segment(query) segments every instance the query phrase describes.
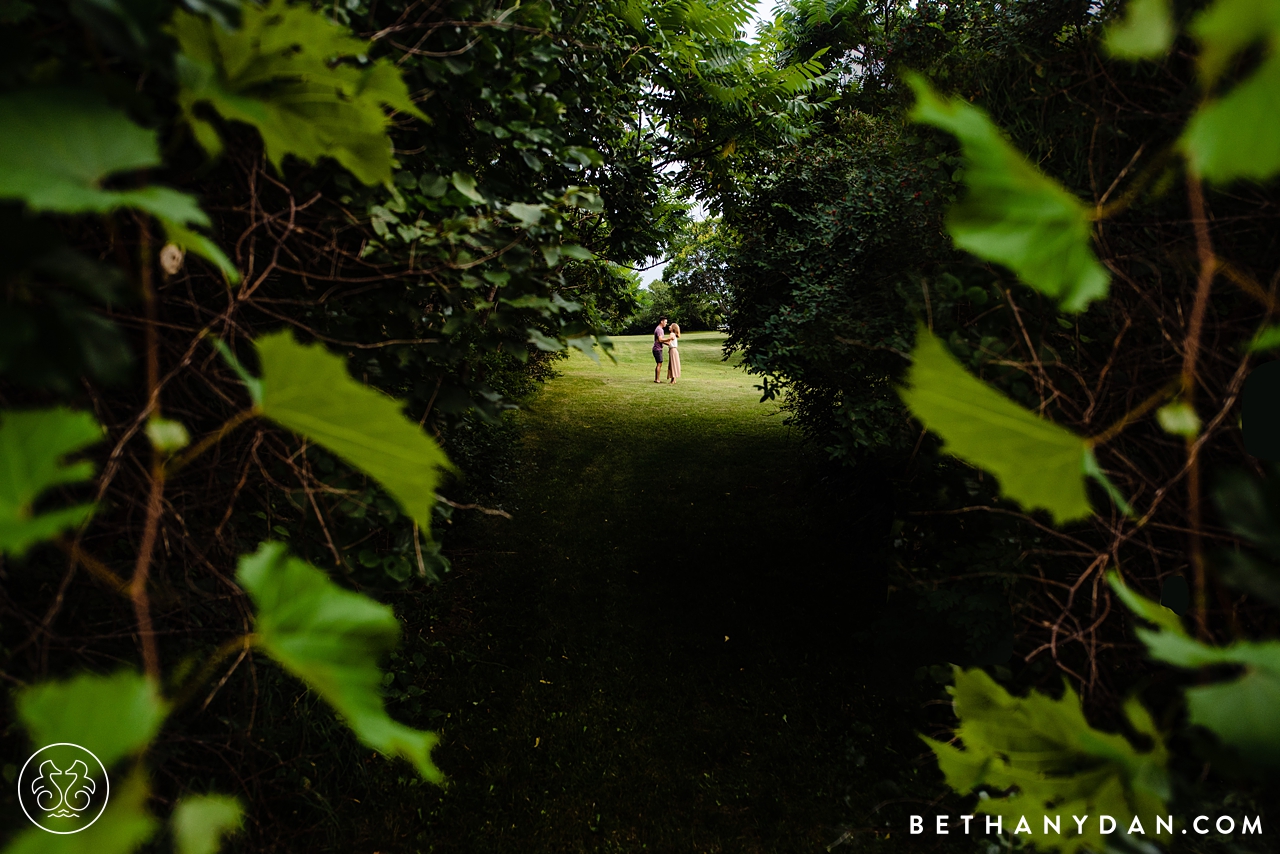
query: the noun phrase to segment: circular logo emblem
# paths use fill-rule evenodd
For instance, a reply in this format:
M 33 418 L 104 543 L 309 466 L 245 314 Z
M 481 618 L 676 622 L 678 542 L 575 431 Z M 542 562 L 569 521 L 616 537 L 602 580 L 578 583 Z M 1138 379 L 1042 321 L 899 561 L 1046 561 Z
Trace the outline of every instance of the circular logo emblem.
M 88 828 L 101 816 L 109 797 L 109 783 L 106 769 L 92 752 L 76 744 L 58 743 L 43 747 L 28 759 L 18 776 L 19 802 L 25 814 L 37 827 L 54 834 L 73 834 Z

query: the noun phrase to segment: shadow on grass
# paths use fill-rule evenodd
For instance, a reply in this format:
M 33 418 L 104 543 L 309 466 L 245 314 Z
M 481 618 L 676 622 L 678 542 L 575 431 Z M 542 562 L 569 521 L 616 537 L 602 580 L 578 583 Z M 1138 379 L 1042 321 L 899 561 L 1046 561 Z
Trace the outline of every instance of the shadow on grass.
M 436 760 L 452 780 L 445 791 L 416 783 L 405 767 L 369 758 L 369 776 L 339 810 L 327 835 L 351 850 L 465 852 L 823 851 L 853 822 L 852 846 L 923 852 L 936 846 L 906 839 L 906 815 L 941 793 L 940 782 L 915 735 L 920 701 L 938 695 L 937 685 L 916 683 L 901 662 L 870 662 L 854 640 L 886 599 L 879 552 L 893 515 L 878 490 L 835 483 L 823 464 L 808 455 L 743 373 L 720 361 L 721 336 L 704 333 L 683 339 L 684 376 L 677 385 L 654 385 L 648 338 L 621 339 L 615 364 L 576 356 L 522 415 L 523 443 L 517 489 L 506 505 L 515 519 L 468 518 L 452 538 L 457 566 L 445 583 L 402 602 L 407 640 L 393 660 L 396 717 L 443 733 Z

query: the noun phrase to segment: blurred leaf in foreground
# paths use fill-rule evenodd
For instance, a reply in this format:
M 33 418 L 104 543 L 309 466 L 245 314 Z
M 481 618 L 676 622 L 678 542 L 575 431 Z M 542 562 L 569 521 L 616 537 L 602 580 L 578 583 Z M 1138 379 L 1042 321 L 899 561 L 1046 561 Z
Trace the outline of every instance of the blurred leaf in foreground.
M 100 817 L 91 825 L 81 831 L 69 834 L 55 834 L 34 826 L 21 833 L 4 850 L 3 854 L 133 854 L 154 835 L 159 824 L 146 808 L 149 793 L 145 774 L 140 769 L 135 771 L 121 783 L 112 787 L 110 799 Z
M 1145 822 L 1166 814 L 1165 802 L 1170 796 L 1166 748 L 1148 713 L 1134 698 L 1125 705 L 1126 716 L 1135 730 L 1153 740 L 1153 749 L 1140 753 L 1122 736 L 1093 729 L 1085 719 L 1079 697 L 1067 685 L 1058 701 L 1034 691 L 1024 698 L 1012 696 L 983 671 L 955 669 L 955 686 L 949 688 L 960 723 L 955 732 L 964 749 L 921 736 L 935 753 L 949 786 L 965 795 L 981 785 L 999 792 L 1016 786 L 1014 795 L 979 800 L 973 811 L 1003 816 L 1005 832 L 1015 832 L 1022 817 L 1030 824 L 1021 830 L 1034 834 L 1036 846 L 1070 854 L 1084 847 L 1094 852 L 1108 850 L 1097 821 L 1086 823 L 1081 834 L 1071 816 L 1114 816 L 1122 833 L 1130 828 L 1135 815 Z M 1046 831 L 1044 817 L 1060 819 L 1061 832 Z M 1155 837 L 1154 827 L 1144 826 L 1144 835 Z
M 1165 632 L 1139 628 L 1136 633 L 1154 659 L 1182 668 L 1193 669 L 1230 664 L 1244 670 L 1234 678 L 1186 689 L 1185 693 L 1190 722 L 1208 729 L 1250 761 L 1272 766 L 1280 765 L 1280 701 L 1280 641 L 1255 642 L 1243 641 L 1224 647 L 1211 647 L 1166 626 Z M 1146 613 L 1161 607 L 1126 589 L 1117 573 L 1111 572 L 1107 578 L 1115 592 L 1127 590 L 1126 601 L 1139 600 L 1143 603 L 1138 615 L 1150 620 Z
M 387 715 L 379 690 L 383 675 L 377 665 L 377 657 L 395 647 L 400 627 L 392 609 L 367 597 L 338 587 L 321 571 L 299 559 L 289 556 L 283 543 L 264 543 L 256 553 L 241 559 L 236 579 L 249 593 L 257 609 L 256 641 L 267 653 L 331 704 L 363 743 L 388 756 L 400 756 L 410 761 L 424 778 L 440 784 L 444 777 L 431 760 L 430 753 L 439 736 L 399 724 Z
M 1030 163 L 1005 138 L 983 111 L 960 99 L 940 97 L 920 74 L 910 74 L 907 79 L 918 98 L 910 116 L 916 121 L 933 125 L 953 134 L 960 140 L 966 164 L 964 169 L 965 197 L 948 212 L 947 227 L 956 245 L 980 257 L 1009 267 L 1026 284 L 1058 300 L 1063 311 L 1082 312 L 1091 301 L 1106 297 L 1110 278 L 1093 253 L 1091 211 L 1077 198 Z
M 1176 33 L 1168 0 L 1129 0 L 1125 10 L 1125 17 L 1111 25 L 1106 32 L 1104 45 L 1110 56 L 1126 59 L 1150 59 L 1166 55 Z
M 79 524 L 90 516 L 94 507 L 88 504 L 39 513 L 34 513 L 33 504 L 42 492 L 56 485 L 83 482 L 93 477 L 94 465 L 86 460 L 68 465 L 61 462 L 63 458 L 101 440 L 102 430 L 91 415 L 59 407 L 55 409 L 0 412 L 0 552 L 20 556 L 33 544 Z
M 1085 458 L 1089 448 L 1085 439 L 1024 409 L 967 372 L 947 350 L 943 342 L 922 326 L 918 333 L 905 388 L 899 392 L 915 417 L 944 440 L 944 450 L 996 475 L 1002 494 L 1030 509 L 1047 509 L 1058 523 L 1085 518 L 1092 512 L 1085 491 Z
M 352 379 L 342 358 L 329 353 L 320 344 L 298 345 L 287 331 L 258 338 L 257 345 L 262 367 L 262 396 L 259 409 L 265 416 L 323 446 L 378 481 L 425 532 L 430 530 L 432 510 L 441 470 L 451 467 L 442 450 L 424 430 L 401 413 L 401 403 Z
M 36 748 L 63 741 L 87 748 L 108 768 L 124 757 L 137 753 L 149 744 L 161 727 L 168 710 L 152 684 L 140 674 L 130 670 L 121 670 L 109 676 L 83 673 L 68 680 L 41 683 L 26 689 L 17 696 L 18 715 Z
M 223 150 L 219 130 L 196 110 L 206 104 L 227 120 L 251 124 L 261 133 L 267 157 L 278 172 L 287 154 L 313 164 L 321 157 L 332 157 L 366 184 L 389 184 L 395 164 L 384 106 L 426 120 L 425 116 L 413 103 L 397 66 L 386 58 L 358 65 L 339 62 L 341 58 L 365 57 L 372 43 L 355 37 L 308 4 L 271 0 L 263 5 L 245 4 L 240 28 L 229 29 L 203 17 L 178 10 L 170 26 L 182 49 L 176 61 L 181 85 L 177 99 L 201 146 L 212 156 Z
M 1206 87 L 1215 83 L 1235 55 L 1261 41 L 1265 44 L 1263 61 L 1248 77 L 1233 86 L 1226 94 L 1203 105 L 1190 119 L 1179 143 L 1196 173 L 1213 183 L 1225 184 L 1237 179 L 1265 180 L 1280 172 L 1280 4 L 1272 0 L 1219 0 L 1195 18 L 1191 28 L 1201 45 L 1200 69 Z
M 122 208 L 138 209 L 158 218 L 168 231 L 179 236 L 174 241 L 197 252 L 224 269 L 232 266 L 220 249 L 208 239 L 191 231 L 192 226 L 208 227 L 211 221 L 192 196 L 167 187 L 153 185 L 135 189 L 103 189 L 103 183 L 114 175 L 162 165 L 155 131 L 140 127 L 119 110 L 84 92 L 60 89 L 33 89 L 0 95 L 0 199 L 22 200 L 30 210 L 71 214 L 106 213 Z
M 181 799 L 175 808 L 171 820 L 177 854 L 216 854 L 220 847 L 223 837 L 240 829 L 243 823 L 243 810 L 237 798 L 224 795 L 211 794 L 207 795 L 189 795 Z

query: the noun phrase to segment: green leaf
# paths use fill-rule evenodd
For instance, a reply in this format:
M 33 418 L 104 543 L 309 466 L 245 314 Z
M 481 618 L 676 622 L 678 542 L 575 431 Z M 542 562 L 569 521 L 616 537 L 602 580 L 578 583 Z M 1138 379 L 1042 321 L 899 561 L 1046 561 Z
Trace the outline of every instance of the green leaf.
M 105 213 L 121 208 L 135 208 L 173 222 L 208 226 L 209 220 L 192 196 L 169 188 L 155 186 L 131 190 L 110 190 L 101 188 L 107 177 L 161 165 L 155 132 L 138 126 L 120 111 L 87 94 L 70 89 L 23 90 L 0 96 L 0 164 L 0 198 L 21 200 L 33 211 L 52 211 L 64 213 Z
M 539 330 L 532 328 L 526 330 L 529 335 L 527 342 L 533 344 L 539 349 L 548 352 L 558 352 L 566 348 L 558 339 L 548 336 Z
M 1243 676 L 1230 682 L 1188 689 L 1186 695 L 1190 723 L 1206 727 L 1213 732 L 1224 742 L 1234 747 L 1245 757 L 1260 764 L 1280 767 L 1280 717 L 1275 711 L 1280 708 L 1280 642 L 1268 644 L 1268 663 L 1266 667 L 1248 666 Z M 1153 657 L 1160 658 L 1156 649 L 1152 649 Z
M 64 466 L 61 459 L 101 440 L 103 432 L 91 415 L 60 408 L 0 413 L 0 552 L 20 557 L 33 544 L 80 524 L 90 516 L 95 507 L 87 504 L 34 514 L 33 504 L 39 495 L 54 485 L 84 482 L 93 476 L 94 466 L 88 460 Z
M 1095 851 L 1105 851 L 1104 839 L 1095 823 L 1079 836 L 1068 819 L 1063 834 L 1042 835 L 1043 817 L 1108 814 L 1124 829 L 1135 816 L 1165 815 L 1165 801 L 1170 795 L 1167 772 L 1168 750 L 1146 711 L 1133 699 L 1125 707 L 1133 727 L 1154 740 L 1152 751 L 1139 752 L 1122 736 L 1093 729 L 1085 719 L 1079 698 L 1068 685 L 1058 701 L 1034 691 L 1025 698 L 1013 697 L 981 670 L 955 670 L 955 685 L 947 690 L 953 695 L 955 712 L 960 721 L 956 734 L 964 749 L 924 738 L 935 753 L 949 786 L 965 795 L 981 785 L 997 791 L 1017 787 L 1013 796 L 980 800 L 974 810 L 1004 817 L 1007 831 L 1014 831 L 1016 822 L 1026 815 L 1038 847 L 1072 853 L 1082 847 Z
M 478 192 L 475 178 L 472 175 L 455 171 L 451 176 L 450 181 L 454 188 L 458 190 L 461 194 L 475 202 L 482 204 L 486 201 L 483 195 Z
M 577 349 L 596 362 L 599 362 L 599 355 L 595 350 L 596 338 L 591 335 L 584 335 L 565 339 L 566 343 L 573 348 Z
M 131 854 L 154 836 L 159 824 L 147 811 L 146 804 L 149 794 L 145 773 L 138 769 L 118 785 L 112 787 L 110 798 L 101 816 L 91 825 L 81 831 L 69 834 L 54 834 L 37 827 L 30 827 L 16 837 L 3 854 Z
M 286 154 L 312 164 L 322 157 L 332 157 L 365 184 L 389 184 L 395 164 L 384 106 L 426 119 L 413 103 L 397 68 L 385 58 L 359 67 L 334 60 L 365 56 L 371 45 L 305 4 L 290 5 L 286 0 L 272 0 L 264 5 L 245 4 L 240 28 L 228 29 L 204 17 L 178 9 L 169 28 L 183 52 L 175 59 L 180 83 L 178 102 L 200 145 L 213 157 L 223 150 L 219 130 L 197 112 L 198 105 L 208 105 L 226 120 L 251 124 L 261 133 L 268 159 L 279 172 Z
M 1085 518 L 1091 513 L 1084 486 L 1085 454 L 1089 447 L 1084 439 L 1024 409 L 968 373 L 948 351 L 943 342 L 922 326 L 919 330 L 912 364 L 907 376 L 909 387 L 899 391 L 914 416 L 944 440 L 946 451 L 998 476 L 1002 494 L 1029 508 L 1048 510 L 1058 523 Z
M 154 448 L 166 454 L 171 454 L 187 446 L 190 442 L 190 436 L 186 428 L 181 422 L 154 416 L 148 420 L 145 431 Z
M 1170 611 L 1128 590 L 1113 571 L 1108 577 L 1111 586 L 1137 615 L 1160 626 L 1163 632 L 1139 628 L 1135 634 L 1144 642 L 1153 658 L 1181 668 L 1192 669 L 1222 665 L 1234 665 L 1243 668 L 1244 673 L 1237 678 L 1187 689 L 1186 696 L 1190 722 L 1213 731 L 1221 740 L 1237 749 L 1245 757 L 1263 764 L 1280 765 L 1280 715 L 1275 714 L 1280 705 L 1280 641 L 1239 642 L 1226 647 L 1210 647 L 1186 635 L 1179 619 Z
M 1195 172 L 1212 182 L 1222 184 L 1238 179 L 1266 180 L 1280 172 L 1280 52 L 1273 52 L 1253 74 L 1222 97 L 1203 106 L 1192 116 L 1179 143 Z
M 222 838 L 241 828 L 243 823 L 243 808 L 237 799 L 231 796 L 211 794 L 183 797 L 175 807 L 171 820 L 172 828 L 178 854 L 216 854 L 220 847 Z
M 538 224 L 541 220 L 543 214 L 547 207 L 545 204 L 533 205 L 522 203 L 512 203 L 507 206 L 507 210 L 521 222 L 523 226 L 528 227 Z
M 261 414 L 327 448 L 378 481 L 425 532 L 430 529 L 436 489 L 442 469 L 452 468 L 442 450 L 423 429 L 403 416 L 399 402 L 352 379 L 342 358 L 331 354 L 318 344 L 300 346 L 287 331 L 262 337 L 256 341 L 262 367 Z
M 264 543 L 257 553 L 241 559 L 236 578 L 252 598 L 257 609 L 256 642 L 277 661 L 333 706 L 363 743 L 384 754 L 408 759 L 424 778 L 440 784 L 444 777 L 431 761 L 430 751 L 439 739 L 434 733 L 411 729 L 389 718 L 378 690 L 384 676 L 376 665 L 377 657 L 395 647 L 400 627 L 391 608 L 333 584 L 323 572 L 288 554 L 281 543 Z
M 1248 345 L 1248 352 L 1253 353 L 1263 352 L 1275 349 L 1280 346 L 1280 325 L 1272 325 L 1260 331 Z
M 1190 722 L 1213 731 L 1222 741 L 1234 747 L 1245 757 L 1262 764 L 1280 765 L 1280 715 L 1275 714 L 1280 705 L 1280 642 L 1240 642 L 1227 647 L 1209 647 L 1191 638 L 1167 632 L 1155 632 L 1141 629 L 1136 633 L 1146 645 L 1153 658 L 1179 667 L 1191 669 L 1215 665 L 1237 665 L 1245 669 L 1238 678 L 1186 690 L 1186 696 Z
M 1276 35 L 1280 30 L 1280 5 L 1271 0 L 1218 0 L 1196 16 L 1189 29 L 1201 44 L 1199 63 L 1201 75 L 1206 85 L 1215 81 L 1236 54 L 1258 42 Z
M 1085 476 L 1094 479 L 1106 492 L 1115 504 L 1118 510 L 1127 516 L 1131 517 L 1135 515 L 1132 507 L 1127 501 L 1123 495 L 1107 476 L 1098 463 L 1092 448 L 1088 446 L 1085 451 L 1083 463 L 1083 472 Z
M 214 347 L 236 374 L 245 386 L 254 405 L 260 407 L 263 393 L 261 380 L 251 375 L 224 341 L 218 338 L 210 336 L 209 339 Z
M 1144 597 L 1127 587 L 1114 569 L 1107 573 L 1107 580 L 1112 589 L 1131 611 L 1144 620 L 1176 635 L 1186 636 L 1179 616 L 1170 609 Z
M 1184 401 L 1174 401 L 1160 408 L 1156 413 L 1158 422 L 1164 431 L 1170 434 L 1193 438 L 1199 434 L 1201 423 L 1200 419 L 1194 408 Z
M 92 752 L 108 769 L 124 757 L 137 753 L 148 745 L 159 730 L 168 711 L 152 683 L 136 672 L 123 670 L 108 676 L 83 673 L 65 681 L 41 683 L 19 692 L 16 703 L 18 716 L 36 747 L 62 742 L 76 744 Z
M 1092 223 L 1089 209 L 1068 191 L 1034 167 L 1008 142 L 983 111 L 958 98 L 941 98 L 921 75 L 911 74 L 907 79 L 918 97 L 911 118 L 949 131 L 961 141 L 965 162 L 966 197 L 948 213 L 947 227 L 956 245 L 982 258 L 1005 265 L 1015 272 L 1025 283 L 1058 300 L 1063 311 L 1078 312 L 1107 294 L 1110 279 L 1091 248 Z
M 573 244 L 562 244 L 560 248 L 562 255 L 577 260 L 581 260 L 585 261 L 592 260 L 596 257 L 591 251 L 579 245 Z
M 1175 35 L 1175 29 L 1170 7 L 1169 0 L 1129 0 L 1124 19 L 1113 24 L 1106 31 L 1104 45 L 1110 56 L 1125 59 L 1151 59 L 1166 55 Z

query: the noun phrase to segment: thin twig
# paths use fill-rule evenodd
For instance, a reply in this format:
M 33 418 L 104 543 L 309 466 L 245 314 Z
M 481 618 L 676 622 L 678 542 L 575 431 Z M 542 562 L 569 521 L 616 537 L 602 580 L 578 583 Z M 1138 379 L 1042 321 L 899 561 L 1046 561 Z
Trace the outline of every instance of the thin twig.
M 1198 175 L 1189 169 L 1187 177 L 1188 198 L 1196 237 L 1197 251 L 1200 266 L 1196 293 L 1185 342 L 1182 375 L 1182 382 L 1185 404 L 1194 407 L 1201 334 L 1210 291 L 1217 264 L 1210 237 L 1201 181 Z M 1201 528 L 1199 445 L 1189 437 L 1187 441 L 1188 467 L 1188 517 L 1190 529 L 1190 551 L 1195 583 L 1195 619 L 1200 637 L 1208 637 L 1207 619 L 1206 572 L 1202 549 Z

